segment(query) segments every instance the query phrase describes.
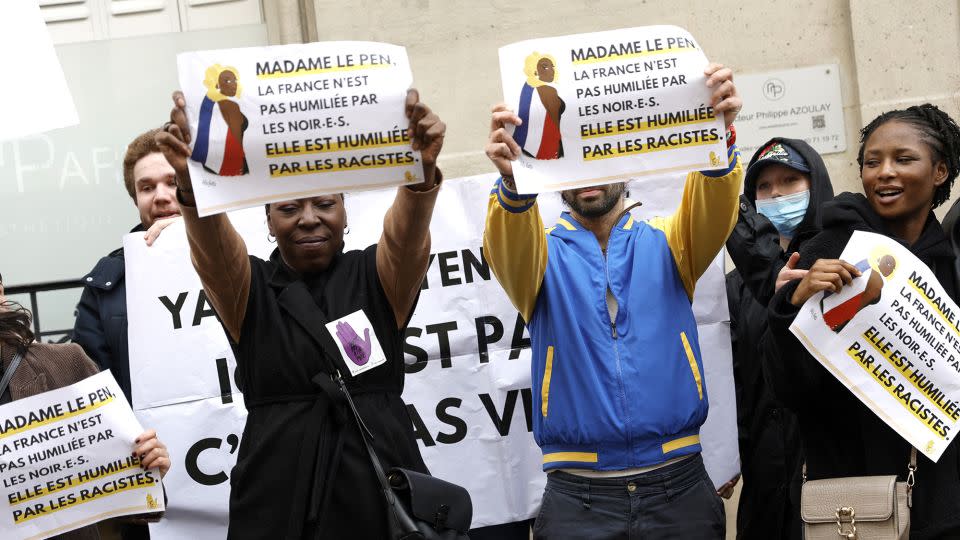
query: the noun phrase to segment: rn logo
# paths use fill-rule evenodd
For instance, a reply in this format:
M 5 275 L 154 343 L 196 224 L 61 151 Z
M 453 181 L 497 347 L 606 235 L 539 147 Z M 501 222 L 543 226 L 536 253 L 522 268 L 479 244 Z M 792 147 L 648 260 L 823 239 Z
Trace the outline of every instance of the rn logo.
M 782 98 L 785 93 L 785 86 L 782 80 L 775 78 L 771 78 L 764 82 L 762 89 L 764 97 L 772 101 L 776 101 Z

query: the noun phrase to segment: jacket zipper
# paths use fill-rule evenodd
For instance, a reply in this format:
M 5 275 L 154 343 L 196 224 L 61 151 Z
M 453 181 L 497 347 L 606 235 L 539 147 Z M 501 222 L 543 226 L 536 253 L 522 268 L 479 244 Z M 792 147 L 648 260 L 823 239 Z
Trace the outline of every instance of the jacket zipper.
M 616 327 L 616 315 L 611 319 L 609 316 L 609 308 L 607 308 L 607 318 L 610 319 L 611 332 L 611 336 L 613 340 L 613 349 L 618 379 L 619 393 L 625 416 L 625 423 L 624 428 L 627 435 L 629 452 L 632 454 L 633 445 L 632 434 L 630 427 L 631 420 L 629 410 L 629 405 L 627 401 L 618 344 L 618 335 Z M 607 254 L 598 241 L 597 246 L 600 251 L 603 263 L 606 288 L 603 293 L 603 305 L 607 307 L 607 290 L 611 295 L 617 303 L 617 315 L 619 314 L 620 308 L 620 304 L 613 292 L 610 283 Z M 616 228 L 615 223 L 608 236 L 608 249 L 612 239 L 613 233 Z M 622 218 L 618 218 L 617 223 Z
M 618 344 L 618 334 L 614 317 L 610 322 L 611 330 L 611 334 L 616 368 L 618 379 L 619 393 L 625 416 L 624 421 L 624 429 L 626 433 L 629 451 L 632 458 L 632 452 L 634 446 L 632 432 L 630 428 L 631 424 L 630 413 L 626 396 Z M 607 301 L 606 294 L 608 290 L 615 299 L 610 283 L 606 252 L 594 235 L 594 237 L 597 247 L 601 255 L 606 283 L 606 288 L 603 292 L 603 305 L 607 307 Z M 608 236 L 608 248 L 612 239 L 613 233 L 615 231 L 620 220 L 633 208 L 640 205 L 642 203 L 635 203 L 626 209 L 620 214 L 612 227 Z M 606 311 L 609 320 L 609 307 Z M 620 309 L 619 300 L 618 302 L 618 315 Z
M 610 285 L 609 272 L 608 272 L 606 251 L 600 246 L 598 240 L 598 246 L 601 250 L 601 254 L 604 264 L 604 269 L 607 289 L 604 292 L 604 304 L 607 304 L 606 292 L 609 291 L 616 301 L 615 296 Z M 617 218 L 608 235 L 608 246 L 619 221 L 635 207 L 639 206 L 643 203 L 637 202 L 623 210 Z M 616 323 L 616 315 L 611 320 L 611 335 L 614 340 L 618 339 Z M 619 373 L 619 355 L 617 350 L 617 357 L 618 375 Z M 621 391 L 622 389 L 622 373 L 621 375 Z M 617 302 L 618 312 L 620 307 Z M 615 350 L 618 348 L 615 343 Z

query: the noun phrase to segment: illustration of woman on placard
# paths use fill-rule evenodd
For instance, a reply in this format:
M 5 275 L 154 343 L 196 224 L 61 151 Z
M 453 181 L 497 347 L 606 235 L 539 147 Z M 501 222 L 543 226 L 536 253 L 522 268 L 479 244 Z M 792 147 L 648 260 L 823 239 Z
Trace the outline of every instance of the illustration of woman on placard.
M 201 104 L 195 144 L 191 159 L 203 164 L 204 169 L 219 176 L 240 176 L 249 172 L 243 145 L 243 135 L 249 124 L 238 103 L 232 99 L 240 96 L 241 88 L 238 78 L 238 70 L 232 67 L 215 64 L 207 69 L 203 84 L 207 88 L 207 92 Z
M 840 293 L 834 294 L 826 291 L 820 303 L 824 323 L 837 334 L 862 310 L 868 306 L 876 304 L 880 301 L 882 290 L 886 280 L 892 277 L 897 265 L 896 259 L 890 253 L 879 253 L 854 265 L 863 273 L 870 272 L 865 280 L 858 280 L 844 287 Z
M 565 104 L 552 84 L 557 80 L 556 61 L 552 55 L 534 52 L 525 59 L 524 70 L 527 79 L 521 91 L 517 115 L 522 119 L 522 124 L 515 129 L 514 138 L 525 155 L 542 160 L 558 159 L 564 156 L 560 130 L 561 117 L 565 110 Z

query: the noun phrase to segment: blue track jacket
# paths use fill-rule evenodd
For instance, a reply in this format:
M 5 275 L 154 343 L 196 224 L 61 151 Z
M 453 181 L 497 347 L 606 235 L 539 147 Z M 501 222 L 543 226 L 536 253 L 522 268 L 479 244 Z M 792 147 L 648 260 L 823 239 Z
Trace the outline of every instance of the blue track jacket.
M 518 195 L 498 180 L 490 196 L 483 245 L 490 267 L 527 324 L 532 340 L 533 433 L 543 452 L 543 469 L 570 468 L 617 470 L 648 466 L 700 451 L 699 429 L 707 417 L 708 404 L 696 324 L 691 306 L 696 281 L 717 255 L 736 222 L 743 172 L 735 145 L 729 149 L 729 166 L 726 170 L 689 173 L 680 205 L 672 216 L 643 222 L 625 213 L 610 234 L 606 258 L 595 236 L 565 211 L 554 228 L 544 229 L 535 196 Z M 611 324 L 606 301 L 608 287 L 619 304 L 615 322 Z

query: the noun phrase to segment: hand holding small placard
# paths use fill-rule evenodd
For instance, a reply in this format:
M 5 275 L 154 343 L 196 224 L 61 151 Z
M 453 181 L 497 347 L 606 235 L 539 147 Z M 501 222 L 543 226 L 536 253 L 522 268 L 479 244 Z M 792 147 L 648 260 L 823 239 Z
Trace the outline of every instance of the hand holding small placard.
M 878 234 L 855 231 L 841 256 L 841 261 L 825 261 L 850 276 L 848 282 L 838 291 L 821 291 L 806 299 L 790 329 L 813 356 L 879 417 L 931 460 L 937 461 L 955 436 L 960 418 L 960 332 L 958 328 L 960 309 L 946 293 L 929 268 L 896 241 Z
M 158 469 L 143 470 L 139 456 L 131 455 L 135 440 L 143 431 L 110 372 L 102 372 L 72 385 L 15 401 L 0 408 L 0 491 L 5 517 L 0 520 L 0 538 L 45 538 L 116 516 L 157 513 L 164 510 L 164 496 Z
M 408 113 L 405 104 L 412 77 L 404 47 L 374 42 L 329 42 L 310 44 L 194 52 L 178 55 L 178 66 L 191 138 L 188 165 L 200 216 L 288 199 L 424 182 L 424 169 L 419 151 L 411 147 Z
M 511 134 L 521 154 L 513 170 L 520 193 L 553 191 L 680 171 L 722 169 L 727 165 L 724 120 L 715 113 L 714 106 L 719 104 L 705 83 L 706 57 L 689 32 L 675 26 L 654 26 L 517 42 L 499 49 L 504 98 L 519 118 Z

